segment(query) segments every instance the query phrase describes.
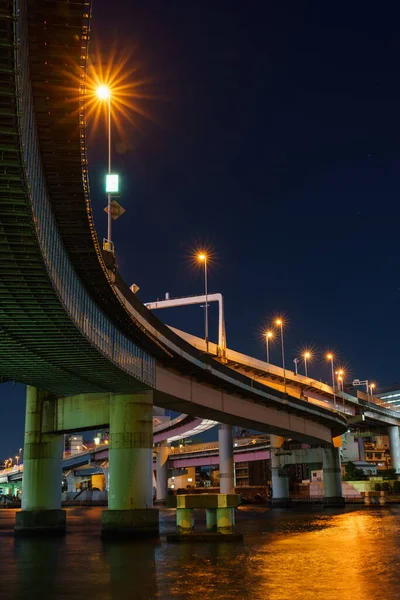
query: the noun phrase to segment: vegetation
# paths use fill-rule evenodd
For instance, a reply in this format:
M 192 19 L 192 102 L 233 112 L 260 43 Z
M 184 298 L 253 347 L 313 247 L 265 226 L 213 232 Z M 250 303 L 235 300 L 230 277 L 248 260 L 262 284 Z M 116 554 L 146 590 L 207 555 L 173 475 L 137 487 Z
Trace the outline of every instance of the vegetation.
M 395 469 L 391 468 L 392 469 L 387 469 L 385 473 L 383 475 L 383 479 L 388 480 L 395 480 L 397 479 L 397 475 Z
M 345 464 L 345 474 L 343 478 L 343 480 L 348 481 L 354 481 L 367 480 L 368 478 L 365 474 L 363 470 L 355 466 L 354 462 L 350 461 Z
M 400 482 L 399 480 L 395 480 L 393 486 L 393 493 L 395 494 L 399 494 L 400 496 Z

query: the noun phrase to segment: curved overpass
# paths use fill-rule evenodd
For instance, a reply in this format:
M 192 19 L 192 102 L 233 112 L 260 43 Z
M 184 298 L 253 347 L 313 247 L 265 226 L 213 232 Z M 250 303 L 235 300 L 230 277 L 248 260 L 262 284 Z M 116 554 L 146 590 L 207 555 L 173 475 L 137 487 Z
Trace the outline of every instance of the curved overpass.
M 0 50 L 0 275 L 0 376 L 22 382 L 60 394 L 131 392 L 153 388 L 155 404 L 198 416 L 307 440 L 329 441 L 346 429 L 345 419 L 326 408 L 315 406 L 262 384 L 217 362 L 179 337 L 150 312 L 129 289 L 116 270 L 112 255 L 101 251 L 94 227 L 89 194 L 85 133 L 86 66 L 90 28 L 90 2 L 85 0 L 73 2 L 49 0 L 4 0 L 0 14 L 1 45 Z

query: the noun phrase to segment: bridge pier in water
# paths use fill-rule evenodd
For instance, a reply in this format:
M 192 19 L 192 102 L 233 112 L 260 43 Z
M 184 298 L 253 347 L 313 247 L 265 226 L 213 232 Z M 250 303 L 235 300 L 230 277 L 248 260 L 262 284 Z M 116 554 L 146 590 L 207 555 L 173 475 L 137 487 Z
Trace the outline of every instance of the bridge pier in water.
M 395 469 L 396 474 L 400 474 L 400 446 L 399 427 L 395 425 L 393 426 L 389 426 L 388 429 L 390 449 L 391 461 L 392 468 Z
M 218 430 L 219 454 L 219 467 L 220 489 L 220 494 L 230 495 L 235 494 L 234 475 L 233 431 L 232 426 L 220 423 Z M 212 509 L 208 510 L 206 516 L 207 526 L 207 530 L 211 531 L 215 529 L 220 532 L 231 532 L 235 524 L 235 515 L 234 508 L 228 506 L 215 509 L 215 515 Z
M 341 471 L 340 462 L 339 449 L 333 446 L 322 448 L 323 467 L 324 489 L 325 493 L 324 498 L 324 506 L 344 506 L 345 502 L 342 490 Z
M 272 500 L 272 505 L 276 507 L 288 507 L 292 503 L 289 492 L 289 477 L 283 474 L 279 452 L 285 440 L 284 437 L 270 434 L 270 441 L 271 465 Z
M 159 533 L 158 510 L 153 508 L 152 495 L 153 418 L 152 412 L 153 400 L 152 391 L 135 394 L 116 394 L 111 397 L 110 412 L 109 475 L 108 510 L 104 510 L 102 514 L 102 537 L 157 537 Z
M 157 447 L 156 462 L 156 502 L 159 504 L 165 504 L 167 500 L 168 490 L 168 473 L 167 464 L 169 456 L 169 447 L 165 441 L 159 446 Z
M 24 445 L 24 472 L 22 502 L 22 510 L 16 513 L 15 532 L 22 535 L 60 534 L 65 532 L 66 522 L 66 511 L 61 509 L 61 488 L 62 472 L 63 438 L 62 434 L 42 433 L 42 424 L 46 417 L 50 401 L 47 393 L 32 386 L 27 386 L 26 399 L 26 411 Z

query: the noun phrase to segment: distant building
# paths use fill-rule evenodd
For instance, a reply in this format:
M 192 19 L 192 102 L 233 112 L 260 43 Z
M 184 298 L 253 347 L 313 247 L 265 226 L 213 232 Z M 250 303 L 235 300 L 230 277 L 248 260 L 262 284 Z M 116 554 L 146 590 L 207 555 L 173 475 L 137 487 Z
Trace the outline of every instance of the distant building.
M 374 395 L 379 398 L 385 402 L 389 407 L 400 407 L 400 385 L 396 383 L 394 386 L 384 388 L 379 392 Z
M 65 451 L 70 454 L 73 455 L 73 454 L 77 454 L 83 451 L 82 444 L 83 446 L 83 436 L 81 435 L 69 435 L 71 436 L 66 436 L 65 441 Z

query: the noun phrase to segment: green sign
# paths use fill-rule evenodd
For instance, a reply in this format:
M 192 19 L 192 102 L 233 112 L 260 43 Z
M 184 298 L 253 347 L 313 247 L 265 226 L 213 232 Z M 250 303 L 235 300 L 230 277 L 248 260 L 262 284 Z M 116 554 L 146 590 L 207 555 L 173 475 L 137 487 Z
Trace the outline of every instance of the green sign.
M 106 193 L 109 194 L 119 194 L 119 175 L 117 174 L 107 174 L 106 177 Z

